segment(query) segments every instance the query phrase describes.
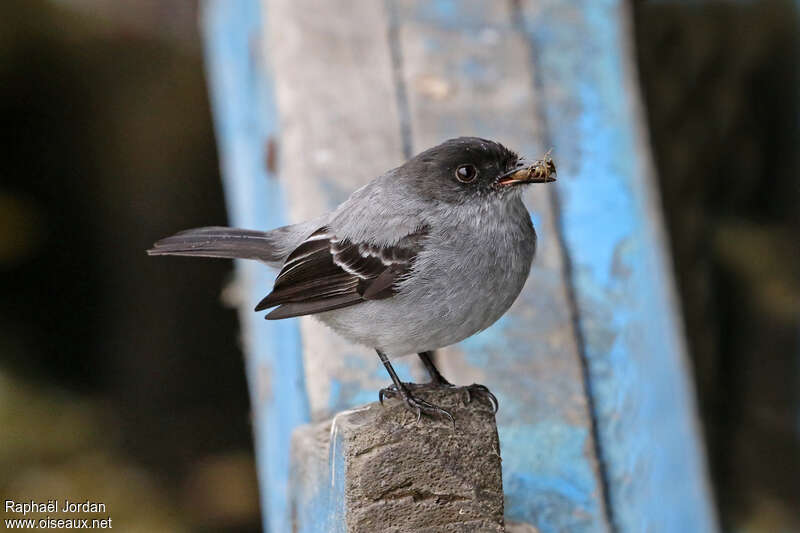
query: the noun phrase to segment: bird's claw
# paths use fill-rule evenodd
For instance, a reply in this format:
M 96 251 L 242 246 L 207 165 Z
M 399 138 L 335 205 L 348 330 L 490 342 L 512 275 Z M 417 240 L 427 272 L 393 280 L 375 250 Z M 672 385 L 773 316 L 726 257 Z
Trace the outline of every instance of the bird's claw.
M 393 384 L 391 386 L 384 388 L 379 391 L 379 401 L 382 406 L 385 398 L 394 398 L 397 394 L 397 389 Z
M 451 389 L 459 389 L 463 396 L 463 401 L 465 405 L 470 404 L 474 398 L 482 399 L 491 405 L 492 413 L 496 414 L 499 407 L 499 402 L 496 396 L 485 386 L 481 384 L 474 384 L 466 386 L 459 386 L 448 383 L 431 382 L 423 384 L 409 384 L 418 389 L 433 387 L 439 387 Z M 399 392 L 394 384 L 379 391 L 379 400 L 382 406 L 385 398 L 393 398 L 399 395 L 404 396 L 402 392 Z M 409 392 L 408 397 L 414 399 Z M 412 410 L 416 411 L 415 407 L 410 407 Z M 423 411 L 426 414 L 432 414 L 427 412 Z
M 420 398 L 414 396 L 404 388 L 400 390 L 393 385 L 379 390 L 379 400 L 382 406 L 384 399 L 388 398 L 401 397 L 407 409 L 416 414 L 416 421 L 419 422 L 423 414 L 433 418 L 438 417 L 449 419 L 455 430 L 455 422 L 454 418 L 450 412 Z
M 455 430 L 455 422 L 454 418 L 450 412 L 424 400 L 410 395 L 409 395 L 404 398 L 404 402 L 407 408 L 413 412 L 415 411 L 417 415 L 417 424 L 420 420 L 423 413 L 428 416 L 433 417 L 440 417 L 449 419 Z
M 473 396 L 485 399 L 492 405 L 492 414 L 497 414 L 499 403 L 496 397 L 486 386 L 479 384 L 472 384 L 472 385 L 461 387 L 464 392 L 464 403 L 467 404 L 471 403 Z

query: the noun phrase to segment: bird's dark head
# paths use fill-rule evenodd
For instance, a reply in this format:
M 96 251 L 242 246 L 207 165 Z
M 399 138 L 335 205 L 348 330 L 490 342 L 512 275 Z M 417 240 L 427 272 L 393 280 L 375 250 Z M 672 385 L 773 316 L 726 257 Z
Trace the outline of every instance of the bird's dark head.
M 413 185 L 424 197 L 451 203 L 461 203 L 488 196 L 514 198 L 520 193 L 521 185 L 555 181 L 556 168 L 549 155 L 538 161 L 526 160 L 497 142 L 475 137 L 461 137 L 448 140 L 415 156 L 399 169 L 402 175 L 413 180 Z

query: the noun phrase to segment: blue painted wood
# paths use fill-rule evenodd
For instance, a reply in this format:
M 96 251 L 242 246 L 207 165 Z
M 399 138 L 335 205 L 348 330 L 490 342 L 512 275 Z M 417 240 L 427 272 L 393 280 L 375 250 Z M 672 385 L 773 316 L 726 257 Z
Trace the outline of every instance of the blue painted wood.
M 290 484 L 291 497 L 290 501 L 293 533 L 336 533 L 343 532 L 345 528 L 345 463 L 343 435 L 338 429 L 338 422 L 341 416 L 346 416 L 348 412 L 343 410 L 330 422 L 325 422 L 304 426 L 294 433 L 292 444 L 293 448 Z
M 287 223 L 284 195 L 281 186 L 265 167 L 267 142 L 278 133 L 270 75 L 260 57 L 260 43 L 263 36 L 262 24 L 264 16 L 259 0 L 207 0 L 204 5 L 202 24 L 205 40 L 206 63 L 230 222 L 234 226 L 258 229 L 268 229 Z M 241 295 L 240 315 L 253 416 L 253 423 L 264 528 L 266 532 L 281 533 L 290 531 L 287 498 L 290 438 L 292 430 L 309 419 L 309 408 L 305 390 L 300 337 L 296 321 L 266 321 L 252 310 L 258 299 L 271 290 L 275 275 L 260 263 L 236 262 L 237 293 Z
M 269 40 L 264 59 L 273 66 L 280 122 L 285 125 L 281 134 L 281 155 L 278 166 L 287 194 L 289 215 L 295 221 L 308 220 L 336 207 L 360 186 L 403 161 L 401 128 L 398 116 L 388 36 L 388 22 L 383 2 L 360 0 L 336 3 L 301 0 L 270 0 Z M 328 419 L 338 411 L 377 400 L 377 390 L 391 383 L 374 350 L 348 342 L 313 317 L 300 318 L 309 401 L 313 420 Z M 395 360 L 395 368 L 403 380 L 423 377 L 416 356 Z
M 638 113 L 636 86 L 625 45 L 627 13 L 618 1 L 547 0 L 523 5 L 517 20 L 509 2 L 398 1 L 393 22 L 410 109 L 405 111 L 415 149 L 425 148 L 447 136 L 476 133 L 498 138 L 531 156 L 553 146 L 559 167 L 559 216 L 556 221 L 548 202 L 532 196 L 533 218 L 540 231 L 540 252 L 530 283 L 510 314 L 489 330 L 449 352 L 464 378 L 484 382 L 497 391 L 502 403 L 499 420 L 509 518 L 532 522 L 542 531 L 606 531 L 608 513 L 617 531 L 715 531 L 678 321 L 650 173 L 649 156 Z M 284 192 L 264 167 L 264 146 L 276 129 L 276 109 L 259 43 L 264 16 L 256 0 L 207 0 L 204 19 L 209 76 L 232 224 L 266 229 L 286 222 Z M 291 531 L 286 495 L 290 430 L 309 418 L 297 321 L 266 323 L 250 310 L 257 297 L 269 291 L 273 274 L 257 264 L 237 264 L 248 366 L 266 531 Z M 332 377 L 328 404 L 340 408 L 362 401 L 375 390 L 366 379 L 343 383 Z M 558 222 L 572 269 L 567 280 L 559 256 Z M 542 130 L 530 93 L 539 94 L 548 127 Z M 577 301 L 577 332 L 569 321 L 569 294 Z M 578 347 L 584 349 L 590 383 L 583 384 Z M 302 101 L 313 111 L 321 103 L 312 92 Z M 601 447 L 595 447 L 591 422 L 594 413 Z M 318 184 L 325 198 L 340 194 L 323 183 Z M 610 509 L 603 508 L 604 479 L 607 483 Z M 531 63 L 539 86 L 532 92 Z M 313 128 L 298 137 L 307 144 Z M 513 91 L 491 93 L 492 85 Z M 530 43 L 534 60 L 518 51 L 527 51 Z M 385 127 L 386 117 L 374 116 Z M 387 110 L 397 102 L 387 99 Z
M 586 402 L 581 359 L 570 312 L 567 284 L 557 230 L 547 186 L 531 186 L 524 197 L 539 235 L 537 256 L 527 285 L 510 311 L 489 329 L 440 353 L 441 369 L 447 377 L 460 383 L 482 382 L 500 398 L 497 422 L 501 445 L 506 519 L 531 524 L 543 533 L 608 531 L 601 478 L 597 466 L 590 411 Z M 397 0 L 395 12 L 408 95 L 413 150 L 417 151 L 457 135 L 478 135 L 497 140 L 533 159 L 546 152 L 534 100 L 527 42 L 515 24 L 510 2 Z
M 706 473 L 686 355 L 668 259 L 647 140 L 641 113 L 629 33 L 627 4 L 619 0 L 544 0 L 523 2 L 523 22 L 535 55 L 534 66 L 541 91 L 549 136 L 559 161 L 560 224 L 571 265 L 571 278 L 578 309 L 578 322 L 585 353 L 615 530 L 626 532 L 713 532 L 717 529 Z

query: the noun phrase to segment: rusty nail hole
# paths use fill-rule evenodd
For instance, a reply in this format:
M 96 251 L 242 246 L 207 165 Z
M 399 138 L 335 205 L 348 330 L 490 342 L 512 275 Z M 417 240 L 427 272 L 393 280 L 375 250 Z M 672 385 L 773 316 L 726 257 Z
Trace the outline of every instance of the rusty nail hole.
M 265 160 L 266 168 L 267 172 L 274 176 L 277 172 L 277 143 L 274 137 L 270 136 L 267 141 L 266 146 Z

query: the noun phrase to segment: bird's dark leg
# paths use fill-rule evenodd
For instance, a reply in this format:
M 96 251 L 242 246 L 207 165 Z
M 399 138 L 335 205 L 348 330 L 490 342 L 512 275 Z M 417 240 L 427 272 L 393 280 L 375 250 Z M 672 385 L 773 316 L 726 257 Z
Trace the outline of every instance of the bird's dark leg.
M 418 353 L 419 357 L 426 369 L 431 379 L 431 382 L 445 386 L 453 386 L 439 371 L 434 364 L 431 358 L 433 354 L 432 350 Z
M 390 397 L 399 394 L 403 400 L 407 408 L 417 414 L 417 421 L 419 421 L 423 413 L 430 416 L 442 416 L 447 418 L 455 425 L 452 415 L 447 411 L 424 400 L 414 397 L 406 386 L 399 378 L 396 372 L 390 363 L 386 354 L 381 351 L 376 349 L 376 351 L 390 376 L 394 384 L 393 388 L 382 389 L 379 393 L 379 399 L 382 404 L 385 397 Z
M 431 378 L 431 384 L 438 386 L 455 388 L 456 386 L 451 383 L 441 374 L 432 361 L 433 352 L 429 351 L 417 353 L 420 359 L 425 367 Z M 466 403 L 470 403 L 473 395 L 485 397 L 492 405 L 493 410 L 496 414 L 499 403 L 495 396 L 486 386 L 479 384 L 473 384 L 463 388 L 466 397 L 465 398 Z

